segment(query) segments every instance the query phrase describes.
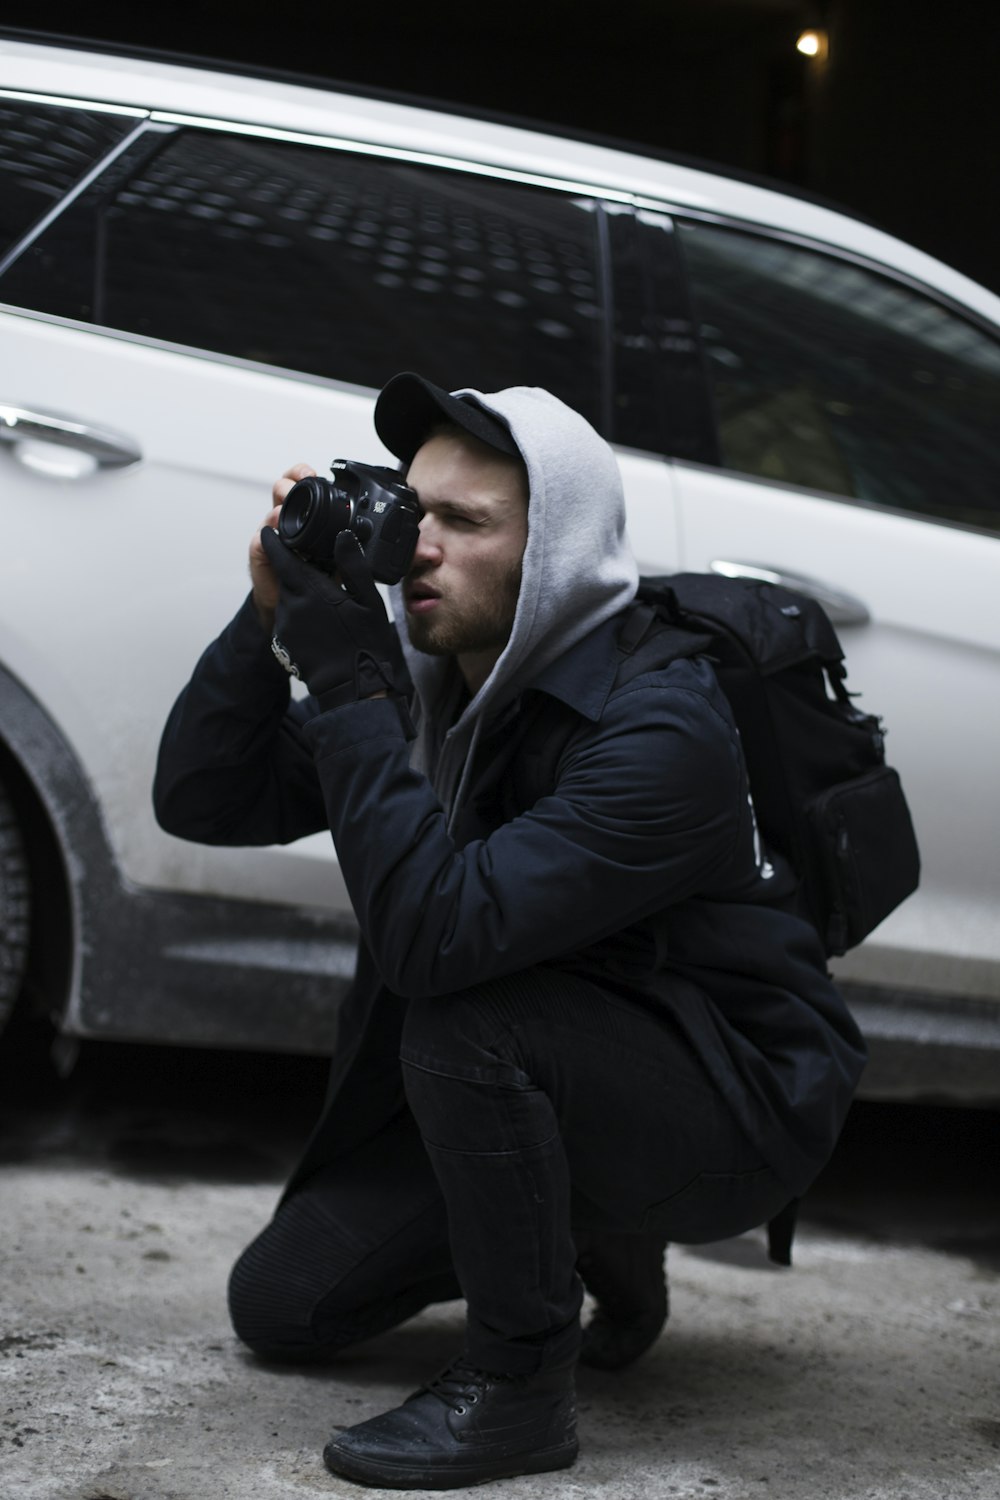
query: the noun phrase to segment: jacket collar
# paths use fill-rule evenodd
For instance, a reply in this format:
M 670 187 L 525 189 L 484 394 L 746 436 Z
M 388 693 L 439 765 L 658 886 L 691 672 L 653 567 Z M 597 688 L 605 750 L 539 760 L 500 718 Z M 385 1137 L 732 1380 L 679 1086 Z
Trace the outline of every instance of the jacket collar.
M 541 671 L 528 685 L 529 690 L 542 692 L 558 699 L 588 719 L 596 721 L 601 717 L 621 660 L 617 645 L 622 616 L 620 612 L 599 625 Z

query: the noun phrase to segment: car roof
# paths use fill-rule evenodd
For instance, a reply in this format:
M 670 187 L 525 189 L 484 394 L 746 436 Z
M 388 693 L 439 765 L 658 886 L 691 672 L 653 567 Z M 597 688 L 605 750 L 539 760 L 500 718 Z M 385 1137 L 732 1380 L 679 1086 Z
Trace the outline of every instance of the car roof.
M 368 149 L 396 151 L 404 144 L 407 157 L 453 164 L 596 193 L 643 207 L 679 210 L 709 218 L 736 221 L 836 248 L 931 287 L 996 324 L 1000 323 L 1000 297 L 934 258 L 862 220 L 784 190 L 718 171 L 549 129 L 502 122 L 452 105 L 415 103 L 339 84 L 325 85 L 188 60 L 183 63 L 129 50 L 95 50 L 98 44 L 65 45 L 17 38 L 0 32 L 0 90 L 137 108 L 205 121 L 232 122 L 308 137 L 335 137 Z

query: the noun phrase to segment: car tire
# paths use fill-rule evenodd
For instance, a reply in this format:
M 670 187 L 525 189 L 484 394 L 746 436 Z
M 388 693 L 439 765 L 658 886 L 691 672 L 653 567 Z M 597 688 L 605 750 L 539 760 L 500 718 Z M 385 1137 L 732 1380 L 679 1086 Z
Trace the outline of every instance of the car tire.
M 31 912 L 31 887 L 27 855 L 18 821 L 8 793 L 0 782 L 0 1033 L 7 1023 L 21 990 L 28 959 Z

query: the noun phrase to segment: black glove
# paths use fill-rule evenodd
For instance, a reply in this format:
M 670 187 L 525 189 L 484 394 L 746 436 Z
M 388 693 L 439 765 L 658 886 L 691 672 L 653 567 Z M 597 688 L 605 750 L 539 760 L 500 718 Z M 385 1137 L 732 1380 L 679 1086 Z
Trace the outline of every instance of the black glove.
M 409 679 L 396 632 L 392 626 L 363 553 L 353 533 L 345 529 L 336 536 L 334 554 L 341 583 L 293 553 L 270 526 L 261 531 L 261 545 L 281 585 L 272 648 L 286 669 L 303 679 L 324 710 L 384 693 L 396 697 L 408 691 Z

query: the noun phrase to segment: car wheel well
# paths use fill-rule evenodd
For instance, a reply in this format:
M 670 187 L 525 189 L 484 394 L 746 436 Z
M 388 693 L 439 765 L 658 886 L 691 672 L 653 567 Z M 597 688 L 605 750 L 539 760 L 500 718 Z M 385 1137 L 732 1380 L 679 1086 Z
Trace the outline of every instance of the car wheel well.
M 14 1007 L 38 1017 L 46 1017 L 58 1023 L 70 996 L 73 956 L 73 921 L 69 879 L 58 835 L 34 784 L 9 746 L 0 738 L 0 789 L 11 809 L 15 843 L 21 848 L 26 877 L 25 925 L 23 961 L 16 994 L 10 995 L 7 1015 L 0 1014 L 0 1027 Z

